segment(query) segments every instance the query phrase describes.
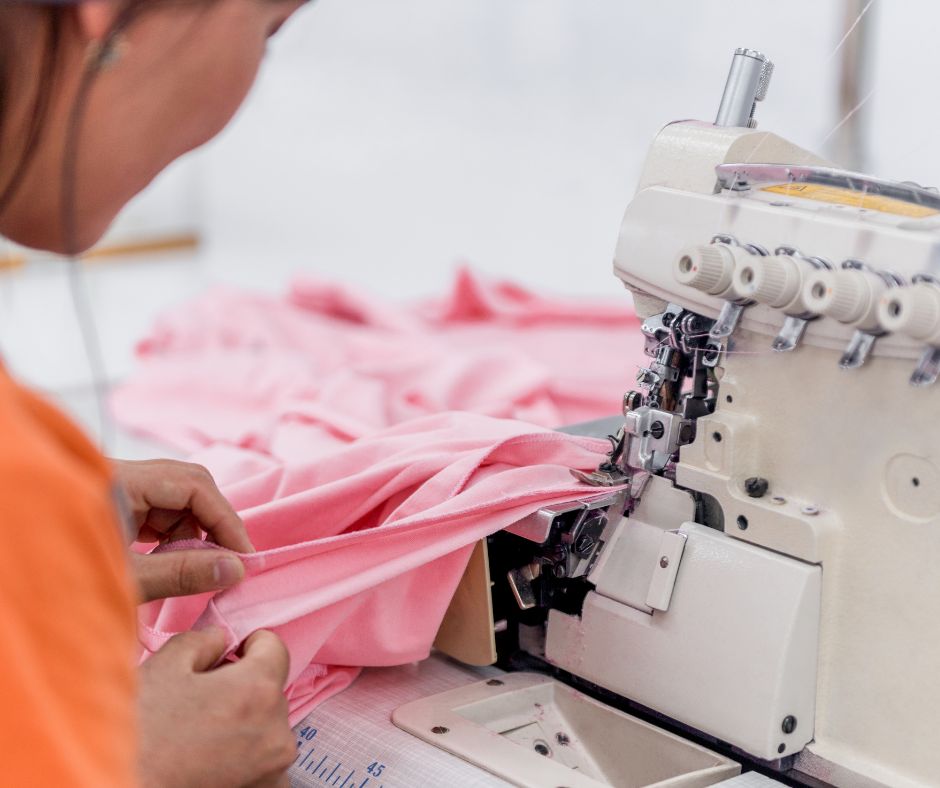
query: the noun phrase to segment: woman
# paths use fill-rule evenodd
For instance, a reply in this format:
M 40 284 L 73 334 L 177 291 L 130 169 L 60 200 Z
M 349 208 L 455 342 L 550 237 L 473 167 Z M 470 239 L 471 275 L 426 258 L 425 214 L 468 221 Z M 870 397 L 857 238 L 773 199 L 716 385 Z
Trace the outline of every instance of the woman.
M 0 598 L 0 743 L 0 785 L 127 786 L 239 785 L 280 783 L 295 751 L 281 688 L 287 671 L 287 654 L 274 634 L 258 631 L 244 643 L 241 661 L 213 669 L 224 645 L 221 632 L 194 632 L 172 640 L 137 672 L 134 666 L 136 601 L 225 588 L 240 581 L 244 568 L 234 553 L 252 550 L 243 525 L 203 468 L 175 462 L 106 462 L 66 418 L 0 372 Z M 16 242 L 65 254 L 77 254 L 96 242 L 125 203 L 175 158 L 212 138 L 230 120 L 254 79 L 268 39 L 302 3 L 297 0 L 57 0 L 35 2 L 0 2 L 0 234 Z M 198 531 L 233 551 L 178 552 L 127 560 L 126 541 L 187 538 Z M 129 505 L 122 525 L 112 501 L 120 497 Z

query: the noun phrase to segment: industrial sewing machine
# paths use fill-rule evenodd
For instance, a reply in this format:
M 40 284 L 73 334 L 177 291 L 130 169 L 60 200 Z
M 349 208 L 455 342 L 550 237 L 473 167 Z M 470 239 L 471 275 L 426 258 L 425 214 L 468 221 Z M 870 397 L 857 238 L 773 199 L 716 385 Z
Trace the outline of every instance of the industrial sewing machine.
M 940 785 L 940 393 L 933 385 L 940 373 L 940 194 L 933 190 L 841 171 L 816 156 L 755 127 L 754 106 L 765 97 L 772 64 L 756 51 L 737 50 L 715 123 L 673 122 L 654 140 L 635 196 L 623 220 L 615 258 L 615 273 L 633 293 L 649 357 L 613 426 L 610 458 L 587 478 L 599 494 L 571 507 L 541 510 L 490 541 L 474 558 L 454 605 L 478 611 L 450 617 L 442 629 L 441 646 L 470 660 L 547 670 L 566 683 L 524 672 L 408 705 L 395 714 L 397 724 L 521 786 L 712 785 L 745 767 L 762 769 L 791 784 L 849 786 Z

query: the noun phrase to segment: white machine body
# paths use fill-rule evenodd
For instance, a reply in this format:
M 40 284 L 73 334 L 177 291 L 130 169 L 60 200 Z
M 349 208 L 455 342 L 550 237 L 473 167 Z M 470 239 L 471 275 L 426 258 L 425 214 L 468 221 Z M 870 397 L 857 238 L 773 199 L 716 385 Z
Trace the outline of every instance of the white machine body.
M 755 130 L 754 108 L 766 93 L 770 64 L 758 52 L 737 50 L 717 123 L 690 121 L 667 125 L 656 138 L 622 224 L 614 262 L 615 273 L 634 296 L 650 360 L 626 395 L 608 460 L 582 479 L 598 487 L 598 497 L 559 509 L 542 509 L 491 542 L 489 564 L 505 573 L 520 622 L 515 646 L 582 686 L 584 682 L 672 721 L 725 753 L 779 772 L 798 783 L 854 788 L 940 785 L 940 449 L 940 257 L 940 195 L 935 190 L 839 171 L 820 158 L 770 133 Z M 499 617 L 512 618 L 497 597 L 498 582 L 492 598 Z
M 940 776 L 940 750 L 933 741 L 940 721 L 940 572 L 940 392 L 933 383 L 940 337 L 940 209 L 822 184 L 809 189 L 788 181 L 722 189 L 715 170 L 748 174 L 748 161 L 800 165 L 826 164 L 770 134 L 692 122 L 667 126 L 655 141 L 636 196 L 626 212 L 615 257 L 615 273 L 634 294 L 643 319 L 680 307 L 720 323 L 723 311 L 739 310 L 732 332 L 712 337 L 721 344 L 714 411 L 697 417 L 694 441 L 681 447 L 674 470 L 675 488 L 710 497 L 723 514 L 723 532 L 690 523 L 678 513 L 657 518 L 659 530 L 677 529 L 688 538 L 668 610 L 651 610 L 628 596 L 642 560 L 655 567 L 659 548 L 645 554 L 624 531 L 643 529 L 641 507 L 620 522 L 594 568 L 595 585 L 580 616 L 549 613 L 547 660 L 766 760 L 799 752 L 791 768 L 835 785 L 936 785 Z M 759 272 L 776 252 L 824 262 L 816 284 L 844 276 L 859 302 L 842 301 L 828 314 L 811 310 L 824 291 L 808 292 L 800 314 L 769 298 L 746 303 L 739 290 L 719 294 L 683 283 L 677 263 L 685 248 L 721 244 Z M 788 319 L 804 317 L 792 347 L 776 347 Z M 663 479 L 645 489 L 640 507 L 662 492 Z M 756 479 L 768 485 L 762 496 L 748 493 L 745 482 Z M 784 719 L 798 720 L 790 734 Z

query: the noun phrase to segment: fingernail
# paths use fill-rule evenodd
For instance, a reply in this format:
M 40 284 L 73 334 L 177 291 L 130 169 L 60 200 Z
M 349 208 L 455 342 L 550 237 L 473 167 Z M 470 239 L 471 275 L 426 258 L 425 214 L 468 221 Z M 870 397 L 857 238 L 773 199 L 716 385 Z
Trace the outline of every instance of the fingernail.
M 214 579 L 215 583 L 218 588 L 227 588 L 239 582 L 244 577 L 244 567 L 241 561 L 237 557 L 230 555 L 222 555 L 215 562 L 213 568 Z

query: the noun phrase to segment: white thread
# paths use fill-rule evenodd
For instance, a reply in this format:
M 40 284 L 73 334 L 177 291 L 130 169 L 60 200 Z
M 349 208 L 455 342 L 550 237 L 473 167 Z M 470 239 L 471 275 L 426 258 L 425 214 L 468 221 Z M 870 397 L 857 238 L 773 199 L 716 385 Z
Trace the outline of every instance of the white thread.
M 869 10 L 873 4 L 875 0 L 870 0 L 861 11 L 829 56 L 827 60 L 831 60 L 836 55 Z
M 98 418 L 99 434 L 99 446 L 104 454 L 114 444 L 115 428 L 107 404 L 109 389 L 101 346 L 94 315 L 91 309 L 83 277 L 83 264 L 79 258 L 73 256 L 68 262 L 68 272 L 71 296 L 81 335 L 83 346 L 88 364 Z

